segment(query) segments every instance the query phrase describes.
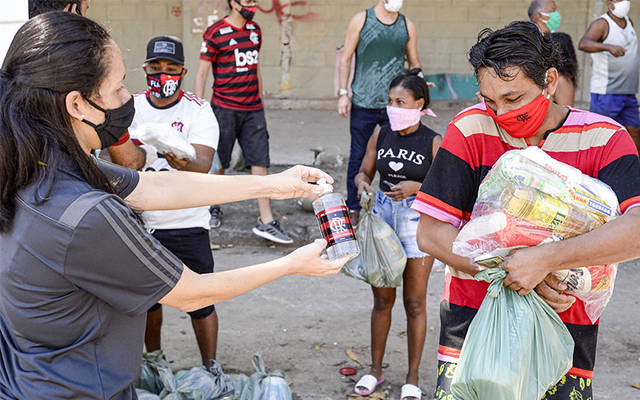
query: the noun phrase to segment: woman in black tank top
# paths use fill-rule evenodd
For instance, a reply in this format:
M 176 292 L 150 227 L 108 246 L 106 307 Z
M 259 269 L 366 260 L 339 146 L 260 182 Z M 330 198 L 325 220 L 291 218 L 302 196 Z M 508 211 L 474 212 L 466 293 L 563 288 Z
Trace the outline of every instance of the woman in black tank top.
M 397 233 L 407 254 L 407 262 L 403 276 L 403 298 L 407 320 L 407 335 L 409 359 L 409 366 L 405 384 L 402 388 L 401 400 L 421 399 L 422 395 L 418 383 L 419 370 L 426 334 L 426 294 L 429 275 L 435 258 L 420 251 L 417 246 L 416 233 L 419 214 L 410 207 L 443 140 L 440 135 L 420 123 L 420 116 L 428 112 L 429 94 L 426 82 L 412 71 L 407 75 L 400 76 L 391 81 L 387 111 L 391 126 L 384 126 L 375 131 L 369 141 L 360 170 L 354 180 L 360 194 L 365 190 L 372 196 L 370 185 L 377 171 L 380 175 L 380 186 L 373 212 L 391 226 Z M 378 288 L 372 286 L 374 305 L 372 312 L 371 370 L 356 383 L 355 392 L 362 395 L 370 394 L 383 380 L 382 365 L 391 319 L 391 314 L 396 295 L 396 288 Z

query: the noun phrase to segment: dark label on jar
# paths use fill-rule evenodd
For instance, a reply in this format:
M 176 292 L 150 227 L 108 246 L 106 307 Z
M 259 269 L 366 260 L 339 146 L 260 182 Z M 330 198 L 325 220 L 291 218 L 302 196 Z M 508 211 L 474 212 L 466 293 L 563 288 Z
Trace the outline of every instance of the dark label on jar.
M 353 240 L 356 240 L 355 234 L 352 226 L 347 207 L 342 205 L 323 210 L 316 214 L 322 235 L 328 243 L 327 248 L 337 244 Z

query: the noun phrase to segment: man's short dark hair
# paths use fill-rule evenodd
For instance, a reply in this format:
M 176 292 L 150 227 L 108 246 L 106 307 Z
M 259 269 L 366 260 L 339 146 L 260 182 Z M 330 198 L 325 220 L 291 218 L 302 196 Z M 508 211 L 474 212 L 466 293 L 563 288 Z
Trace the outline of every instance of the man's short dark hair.
M 535 18 L 537 13 L 541 11 L 543 7 L 543 1 L 545 0 L 534 0 L 529 4 L 528 11 L 528 16 L 530 21 L 533 22 Z
M 559 44 L 553 43 L 549 35 L 543 35 L 534 23 L 526 21 L 517 21 L 511 23 L 504 28 L 496 31 L 486 28 L 479 33 L 477 42 L 470 50 L 468 54 L 469 61 L 473 68 L 477 80 L 480 68 L 491 68 L 503 81 L 515 80 L 516 74 L 510 74 L 508 70 L 512 67 L 519 67 L 526 77 L 530 79 L 541 88 L 546 88 L 546 72 L 551 68 L 558 68 L 561 63 L 561 53 Z
M 77 6 L 78 14 L 79 12 L 82 0 L 29 0 L 28 4 L 29 6 L 29 17 L 30 19 L 38 15 L 46 12 L 55 11 L 63 11 L 65 7 L 69 4 Z

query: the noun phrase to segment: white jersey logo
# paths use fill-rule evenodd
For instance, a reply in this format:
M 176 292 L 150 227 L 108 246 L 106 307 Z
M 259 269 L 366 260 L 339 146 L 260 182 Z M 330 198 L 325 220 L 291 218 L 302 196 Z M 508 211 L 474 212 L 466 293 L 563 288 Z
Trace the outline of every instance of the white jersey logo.
M 162 88 L 163 94 L 167 97 L 169 97 L 175 94 L 179 86 L 179 82 L 174 80 L 167 80 L 163 86 Z
M 201 49 L 200 50 L 201 54 L 206 54 L 207 52 L 207 46 L 206 41 L 203 41 L 201 45 Z
M 232 38 L 229 42 L 228 44 L 229 46 L 236 45 L 238 42 L 234 39 Z
M 219 30 L 220 34 L 223 35 L 228 34 L 233 32 L 233 29 L 230 27 L 226 27 Z
M 250 37 L 251 42 L 257 45 L 258 43 L 259 45 L 259 35 L 255 32 L 251 32 Z
M 257 50 L 242 52 L 236 49 L 234 51 L 236 63 L 236 67 L 242 67 L 258 64 L 258 60 L 259 54 Z
M 247 29 L 251 30 L 256 29 L 255 25 L 248 23 L 247 22 L 246 27 Z

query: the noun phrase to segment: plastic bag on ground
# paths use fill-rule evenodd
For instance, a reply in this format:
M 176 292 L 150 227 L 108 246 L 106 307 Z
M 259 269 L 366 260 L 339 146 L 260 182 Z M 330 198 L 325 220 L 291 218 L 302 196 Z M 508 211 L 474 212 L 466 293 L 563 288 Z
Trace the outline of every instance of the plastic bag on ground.
M 618 200 L 612 189 L 603 182 L 583 174 L 577 169 L 554 159 L 537 147 L 530 147 L 524 150 L 515 150 L 507 152 L 499 159 L 481 184 L 470 221 L 461 230 L 453 245 L 453 253 L 466 257 L 480 266 L 495 267 L 515 248 L 543 244 L 548 242 L 567 239 L 590 231 L 620 215 Z M 585 311 L 593 324 L 597 321 L 612 295 L 618 264 L 611 264 L 557 271 L 556 275 L 568 285 L 567 293 L 575 296 L 585 303 Z
M 233 393 L 232 400 L 239 400 L 241 396 L 243 391 L 249 380 L 249 376 L 242 374 L 230 374 L 226 376 L 232 385 L 234 389 Z
M 139 388 L 154 394 L 159 395 L 165 387 L 172 391 L 175 390 L 175 382 L 173 373 L 161 350 L 157 350 L 153 352 L 144 353 L 141 366 L 140 373 L 134 384 L 135 388 Z
M 567 373 L 572 366 L 574 342 L 568 330 L 557 314 L 533 291 L 524 296 L 504 286 L 503 282 L 506 272 L 500 269 L 494 268 L 480 272 L 475 279 L 491 282 L 488 292 L 468 330 L 451 386 L 452 393 L 458 400 L 538 400 Z
M 145 144 L 152 145 L 161 153 L 165 152 L 167 153 L 171 152 L 177 157 L 181 159 L 187 158 L 192 160 L 196 158 L 196 150 L 184 137 L 182 133 L 167 124 L 157 123 L 142 124 L 133 131 L 133 135 L 138 137 L 139 140 Z
M 143 389 L 136 388 L 136 393 L 138 400 L 160 400 L 159 396 L 148 391 Z
M 278 371 L 267 373 L 260 353 L 256 352 L 253 356 L 252 362 L 256 372 L 252 374 L 244 388 L 241 395 L 240 400 L 292 400 L 292 394 L 288 384 L 283 373 Z
M 194 367 L 187 371 L 178 371 L 174 377 L 176 380 L 176 390 L 172 392 L 167 390 L 163 391 L 160 396 L 162 399 L 175 400 L 232 400 L 234 388 L 228 377 L 224 374 L 220 365 L 214 360 L 212 360 L 212 366 L 208 372 L 202 367 Z
M 363 191 L 360 202 L 362 209 L 358 224 L 354 229 L 356 237 L 361 249 L 360 255 L 350 261 L 342 268 L 341 272 L 348 276 L 364 281 L 375 287 L 397 287 L 401 285 L 403 273 L 407 261 L 407 257 L 401 242 L 392 227 L 372 213 L 373 204 L 375 200 L 370 198 L 367 193 Z

